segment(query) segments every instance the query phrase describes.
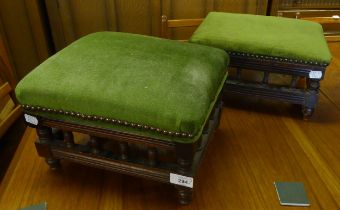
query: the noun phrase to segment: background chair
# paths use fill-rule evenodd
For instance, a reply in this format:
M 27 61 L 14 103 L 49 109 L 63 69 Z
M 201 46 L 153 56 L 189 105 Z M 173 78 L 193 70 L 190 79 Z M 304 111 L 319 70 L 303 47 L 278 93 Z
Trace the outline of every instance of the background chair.
M 194 19 L 170 19 L 170 21 L 166 15 L 162 15 L 161 33 L 161 37 L 164 38 L 169 38 L 169 29 L 175 28 L 188 27 L 197 27 L 201 24 L 203 20 L 202 18 Z M 187 41 L 187 39 L 185 40 L 178 40 L 181 41 Z
M 18 118 L 22 114 L 21 106 L 15 103 L 12 93 L 13 89 L 11 87 L 16 85 L 15 76 L 11 73 L 14 71 L 10 71 L 10 67 L 8 59 L 3 40 L 0 35 L 0 139 L 7 130 Z
M 316 22 L 320 24 L 324 27 L 339 28 L 340 28 L 340 17 L 336 15 L 335 16 L 329 17 L 307 17 L 301 18 L 299 19 L 306 20 Z M 333 32 L 327 32 L 326 31 L 325 36 L 328 42 L 339 42 L 340 40 L 340 32 L 336 31 L 331 31 Z

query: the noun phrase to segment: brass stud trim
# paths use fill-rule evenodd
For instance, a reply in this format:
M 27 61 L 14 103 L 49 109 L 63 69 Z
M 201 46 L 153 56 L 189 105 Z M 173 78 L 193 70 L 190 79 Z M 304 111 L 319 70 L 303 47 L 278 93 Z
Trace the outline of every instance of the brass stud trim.
M 141 129 L 148 130 L 159 133 L 165 135 L 170 136 L 183 137 L 183 138 L 187 137 L 191 138 L 195 135 L 189 133 L 181 132 L 176 132 L 165 130 L 147 125 L 143 125 L 126 121 L 104 117 L 102 116 L 89 115 L 85 115 L 81 113 L 70 111 L 66 111 L 59 109 L 60 110 L 55 109 L 47 108 L 39 106 L 23 105 L 24 110 L 31 111 L 35 111 L 53 113 L 72 116 L 73 117 L 75 117 L 86 120 L 99 121 L 103 121 L 107 123 L 116 124 Z
M 281 57 L 270 56 L 264 55 L 255 54 L 239 52 L 229 51 L 227 51 L 228 54 L 236 56 L 247 57 L 253 57 L 262 59 L 267 60 L 272 60 L 276 61 L 278 60 L 282 62 L 283 61 L 290 63 L 299 64 L 307 64 L 319 66 L 326 67 L 330 64 L 326 63 L 323 63 L 310 60 L 302 60 L 292 59 Z

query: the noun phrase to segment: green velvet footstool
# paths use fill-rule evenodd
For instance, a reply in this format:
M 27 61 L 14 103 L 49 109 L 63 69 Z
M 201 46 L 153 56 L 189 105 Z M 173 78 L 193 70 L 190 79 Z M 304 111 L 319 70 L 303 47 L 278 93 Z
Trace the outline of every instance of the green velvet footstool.
M 211 12 L 204 20 L 191 37 L 190 42 L 211 46 L 223 49 L 229 53 L 230 57 L 230 66 L 237 69 L 235 76 L 228 78 L 225 90 L 228 93 L 239 94 L 253 96 L 259 96 L 264 98 L 275 99 L 302 105 L 304 117 L 307 118 L 312 115 L 314 109 L 317 103 L 320 83 L 324 76 L 326 68 L 332 59 L 320 24 L 307 21 L 279 17 Z M 242 77 L 243 69 L 263 72 L 263 78 L 261 82 L 247 81 Z M 289 85 L 276 84 L 271 83 L 271 76 L 275 76 L 276 74 L 287 75 L 291 77 L 291 81 Z M 301 88 L 298 84 L 300 80 L 305 81 Z
M 221 110 L 220 93 L 225 82 L 227 74 L 228 56 L 225 51 L 207 46 L 184 43 L 139 35 L 111 32 L 100 32 L 83 37 L 48 59 L 25 77 L 16 88 L 16 96 L 24 108 L 26 122 L 32 127 L 36 128 L 39 138 L 35 145 L 40 156 L 44 157 L 53 170 L 58 167 L 60 158 L 91 166 L 174 184 L 178 189 L 180 203 L 186 204 L 191 200 L 194 178 L 207 144 L 214 130 L 218 126 Z M 71 132 L 80 132 L 89 136 L 88 141 L 77 141 Z

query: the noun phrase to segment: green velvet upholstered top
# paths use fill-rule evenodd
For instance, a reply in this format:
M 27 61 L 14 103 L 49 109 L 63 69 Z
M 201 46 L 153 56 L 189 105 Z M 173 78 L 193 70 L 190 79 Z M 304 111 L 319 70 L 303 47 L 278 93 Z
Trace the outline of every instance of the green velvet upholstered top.
M 327 43 L 324 37 L 322 27 L 320 24 L 309 21 L 278 17 L 241 14 L 224 13 L 220 12 L 210 12 L 203 22 L 194 33 L 189 42 L 212 46 L 224 49 L 230 51 L 247 53 L 292 59 L 295 59 L 312 62 L 318 62 L 324 64 L 329 64 L 331 59 L 331 55 L 328 48 Z
M 41 108 L 35 114 L 89 125 L 154 137 L 170 141 L 191 142 L 195 141 L 201 133 L 203 125 L 209 114 L 226 78 L 226 68 L 229 60 L 226 52 L 219 49 L 200 45 L 185 43 L 140 35 L 112 32 L 99 32 L 84 37 L 76 41 L 47 60 L 27 75 L 16 87 L 16 95 L 20 103 Z M 68 113 L 73 112 L 85 117 L 85 119 L 68 115 L 43 112 L 42 108 L 61 110 Z M 182 137 L 167 135 L 148 129 L 143 130 L 144 127 L 151 127 L 173 133 L 185 133 L 189 135 Z M 87 120 L 86 116 L 118 121 L 123 123 L 108 123 L 104 120 Z M 140 125 L 139 129 L 131 126 L 131 124 Z M 125 126 L 125 122 L 130 124 Z

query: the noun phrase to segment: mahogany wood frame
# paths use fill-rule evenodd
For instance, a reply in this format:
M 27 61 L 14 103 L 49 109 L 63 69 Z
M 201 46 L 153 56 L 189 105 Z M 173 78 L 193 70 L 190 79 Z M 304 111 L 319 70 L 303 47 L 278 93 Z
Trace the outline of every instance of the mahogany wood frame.
M 218 127 L 221 114 L 222 104 L 220 98 L 216 103 L 205 125 L 204 130 L 199 140 L 193 143 L 184 143 L 170 142 L 153 138 L 149 138 L 121 132 L 67 122 L 38 116 L 30 110 L 25 109 L 24 112 L 28 115 L 35 116 L 38 120 L 38 125 L 28 124 L 29 126 L 36 128 L 39 139 L 35 143 L 38 155 L 45 158 L 51 169 L 57 169 L 60 165 L 59 160 L 63 159 L 74 162 L 94 167 L 110 170 L 124 174 L 146 178 L 166 183 L 170 183 L 170 173 L 191 177 L 195 180 L 198 169 L 209 142 L 213 135 L 214 130 Z M 175 185 L 178 192 L 179 203 L 183 204 L 187 204 L 191 202 L 193 189 L 185 186 Z M 90 135 L 90 141 L 85 145 L 76 144 L 72 132 L 78 132 Z M 102 147 L 103 140 L 111 143 L 115 143 L 114 150 L 107 150 Z M 134 146 L 141 148 L 139 153 Z
M 225 94 L 231 94 L 251 96 L 255 96 L 263 98 L 278 100 L 291 103 L 298 104 L 302 106 L 303 119 L 309 119 L 312 115 L 317 104 L 320 84 L 320 82 L 324 77 L 327 66 L 322 64 L 310 62 L 305 62 L 301 60 L 297 60 L 244 53 L 232 52 L 228 52 L 230 59 L 230 67 L 233 67 L 237 69 L 237 75 L 234 77 L 228 77 L 224 89 Z M 161 36 L 164 38 L 168 38 L 168 28 L 199 26 L 202 23 L 204 19 L 188 19 L 168 20 L 167 16 L 163 15 L 162 18 Z M 272 85 L 268 83 L 270 73 L 276 73 L 291 76 L 291 82 L 290 86 L 286 86 Z M 264 73 L 263 79 L 261 83 L 242 80 L 241 74 L 243 69 L 259 71 Z M 303 79 L 304 77 L 306 82 L 305 87 L 301 88 L 297 86 L 298 79 Z M 321 77 L 317 78 L 310 78 L 310 72 L 315 71 L 321 73 Z
M 230 52 L 230 66 L 237 68 L 237 77 L 227 79 L 224 92 L 228 94 L 238 94 L 250 96 L 256 96 L 264 98 L 273 99 L 302 105 L 302 113 L 304 119 L 309 119 L 313 113 L 318 101 L 320 82 L 324 77 L 326 69 L 326 66 L 318 64 L 305 63 L 298 61 L 286 59 L 275 59 L 264 56 L 248 55 L 250 54 Z M 250 82 L 242 81 L 241 76 L 241 69 L 249 69 L 264 72 L 264 76 L 261 83 Z M 289 75 L 292 77 L 291 83 L 289 87 L 268 84 L 269 73 L 275 73 Z M 297 80 L 300 78 L 306 78 L 306 86 L 302 88 L 297 87 Z M 320 78 L 310 78 L 310 74 L 312 71 L 317 72 L 321 72 Z

